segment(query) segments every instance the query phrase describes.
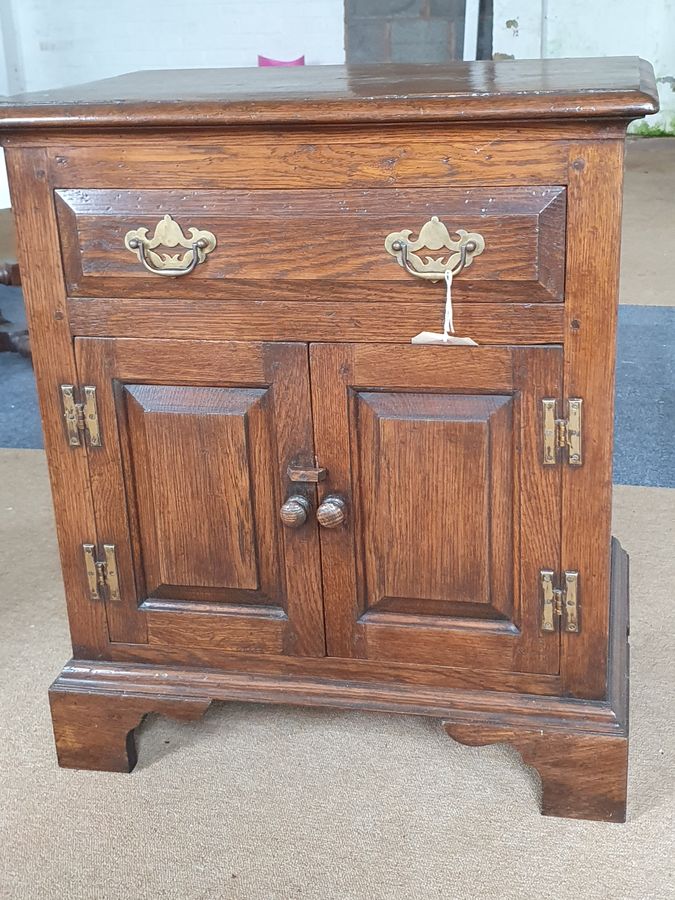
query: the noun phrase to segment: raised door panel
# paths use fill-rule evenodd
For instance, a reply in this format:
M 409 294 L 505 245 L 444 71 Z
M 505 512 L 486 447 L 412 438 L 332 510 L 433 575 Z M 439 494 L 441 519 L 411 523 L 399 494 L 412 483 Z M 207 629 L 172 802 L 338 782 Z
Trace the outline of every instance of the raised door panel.
M 235 599 L 245 602 L 279 602 L 273 573 L 279 570 L 273 497 L 266 469 L 272 460 L 269 389 L 196 387 L 132 384 L 123 387 L 128 426 L 127 434 L 137 502 L 140 540 L 145 549 L 144 564 L 147 597 L 180 597 L 186 599 Z M 259 572 L 267 582 L 268 591 L 261 591 Z
M 345 501 L 346 517 L 343 526 L 321 530 L 325 606 L 329 654 L 393 662 L 556 674 L 558 670 L 559 638 L 540 631 L 538 569 L 558 564 L 560 544 L 560 471 L 541 464 L 541 398 L 560 390 L 561 352 L 555 348 L 442 348 L 402 346 L 393 354 L 383 346 L 312 345 L 311 353 L 315 438 L 318 455 L 330 474 L 321 486 L 322 496 L 338 496 Z
M 103 448 L 89 448 L 90 469 L 95 491 L 99 542 L 116 544 L 122 598 L 106 603 L 111 640 L 188 647 L 210 647 L 232 651 L 322 655 L 324 648 L 318 545 L 315 526 L 311 520 L 294 532 L 281 527 L 278 510 L 291 490 L 287 466 L 313 464 L 306 346 L 206 342 L 77 340 L 76 349 L 82 379 L 97 385 Z M 293 485 L 293 491 L 314 500 L 311 485 Z
M 499 395 L 494 396 L 358 391 L 352 395 L 355 466 L 358 470 L 355 506 L 360 510 L 363 544 L 365 621 L 376 621 L 381 613 L 421 614 L 431 616 L 465 615 L 505 620 L 513 610 L 512 573 L 513 522 L 509 517 L 513 493 L 512 424 L 512 397 Z

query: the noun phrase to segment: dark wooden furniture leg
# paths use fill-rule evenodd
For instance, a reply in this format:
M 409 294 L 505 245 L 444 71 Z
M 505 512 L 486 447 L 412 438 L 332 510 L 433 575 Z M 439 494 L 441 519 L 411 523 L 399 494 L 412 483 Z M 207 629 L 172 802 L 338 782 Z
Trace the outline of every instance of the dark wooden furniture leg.
M 155 713 L 184 721 L 199 719 L 210 705 L 210 699 L 167 697 L 147 695 L 135 697 L 112 693 L 71 692 L 52 687 L 50 691 L 50 702 L 55 740 L 59 765 L 63 767 L 116 772 L 132 772 L 137 760 L 134 732 L 148 713 Z
M 17 352 L 26 357 L 31 357 L 30 342 L 27 329 L 19 327 L 4 317 L 0 308 L 0 352 Z M 14 262 L 0 262 L 0 285 L 17 286 L 21 284 L 18 264 Z
M 576 722 L 569 722 L 567 730 L 563 721 L 552 727 L 543 722 L 535 727 L 525 720 L 522 724 L 484 719 L 445 721 L 444 726 L 448 734 L 460 743 L 475 746 L 497 743 L 509 743 L 518 750 L 525 763 L 537 770 L 542 782 L 542 813 L 546 815 L 624 823 L 626 816 L 628 753 L 629 614 L 629 558 L 617 539 L 613 538 L 611 545 L 611 577 L 610 606 L 611 616 L 608 681 L 609 695 L 605 707 L 613 712 L 616 722 L 613 732 L 597 733 L 582 730 L 587 713 L 582 705 Z
M 17 286 L 21 284 L 20 272 L 18 264 L 15 262 L 0 262 L 0 284 L 7 285 Z
M 625 822 L 626 808 L 628 753 L 628 740 L 626 736 L 566 734 L 560 731 L 515 729 L 445 722 L 445 728 L 450 736 L 461 743 L 474 746 L 496 743 L 509 743 L 518 750 L 526 764 L 536 769 L 542 781 L 542 814 L 546 815 L 614 822 Z

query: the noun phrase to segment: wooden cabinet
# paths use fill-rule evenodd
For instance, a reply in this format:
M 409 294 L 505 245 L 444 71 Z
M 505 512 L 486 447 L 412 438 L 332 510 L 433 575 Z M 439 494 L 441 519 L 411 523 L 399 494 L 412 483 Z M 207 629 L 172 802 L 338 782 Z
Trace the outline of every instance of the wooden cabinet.
M 149 711 L 193 719 L 214 700 L 242 699 L 374 709 L 437 716 L 452 737 L 469 744 L 509 741 L 542 776 L 544 813 L 621 821 L 625 813 L 627 757 L 627 556 L 610 538 L 612 393 L 623 131 L 628 120 L 655 109 L 654 81 L 646 64 L 630 60 L 475 63 L 444 68 L 250 72 L 250 90 L 241 94 L 241 73 L 165 73 L 155 100 L 147 72 L 72 95 L 5 100 L 1 125 L 14 200 L 74 652 L 50 691 L 58 757 L 63 766 L 125 771 L 136 763 L 132 732 Z M 418 332 L 439 332 L 450 295 L 457 332 L 473 344 L 411 344 Z

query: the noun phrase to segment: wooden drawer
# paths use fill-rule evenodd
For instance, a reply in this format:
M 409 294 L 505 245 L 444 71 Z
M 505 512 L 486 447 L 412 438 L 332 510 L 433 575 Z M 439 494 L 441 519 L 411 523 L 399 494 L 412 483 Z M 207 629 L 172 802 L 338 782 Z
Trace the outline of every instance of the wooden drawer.
M 325 301 L 337 302 L 438 303 L 444 287 L 408 274 L 383 247 L 386 236 L 408 228 L 415 237 L 430 218 L 437 215 L 452 235 L 459 229 L 483 235 L 486 248 L 455 281 L 456 300 L 483 303 L 556 303 L 564 299 L 565 189 L 559 186 L 476 187 L 465 188 L 298 190 L 144 190 L 62 189 L 55 192 L 67 289 L 71 297 L 126 297 L 199 299 Z M 136 254 L 125 246 L 125 235 L 132 230 L 147 227 L 149 237 L 166 214 L 172 217 L 188 238 L 191 227 L 212 232 L 217 245 L 190 274 L 168 278 L 146 271 Z M 180 256 L 186 253 L 184 247 L 158 248 L 156 253 Z M 418 257 L 447 255 L 448 250 L 421 250 Z

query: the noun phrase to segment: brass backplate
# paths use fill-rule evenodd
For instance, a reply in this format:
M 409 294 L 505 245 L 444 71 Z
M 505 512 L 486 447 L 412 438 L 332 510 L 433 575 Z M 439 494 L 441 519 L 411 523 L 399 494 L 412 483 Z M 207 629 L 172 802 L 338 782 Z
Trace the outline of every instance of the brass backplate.
M 124 241 L 126 248 L 136 254 L 141 250 L 141 261 L 146 260 L 146 264 L 151 270 L 161 274 L 169 270 L 180 274 L 183 271 L 191 271 L 197 263 L 203 262 L 216 246 L 217 240 L 212 232 L 191 226 L 187 228 L 190 236 L 186 236 L 182 228 L 169 214 L 165 214 L 150 237 L 148 227 L 140 227 L 129 231 L 125 234 Z M 160 247 L 168 249 L 181 248 L 187 252 L 174 254 L 157 252 Z M 193 259 L 196 252 L 197 258 Z
M 390 233 L 385 239 L 384 245 L 387 252 L 396 258 L 399 264 L 411 274 L 435 282 L 443 279 L 447 270 L 455 275 L 472 264 L 475 257 L 480 255 L 485 249 L 485 240 L 481 234 L 458 229 L 456 239 L 451 238 L 448 228 L 435 215 L 420 228 L 417 240 L 411 239 L 412 231 L 408 229 Z M 429 256 L 429 252 L 446 251 L 443 256 Z M 419 251 L 428 251 L 419 256 Z

